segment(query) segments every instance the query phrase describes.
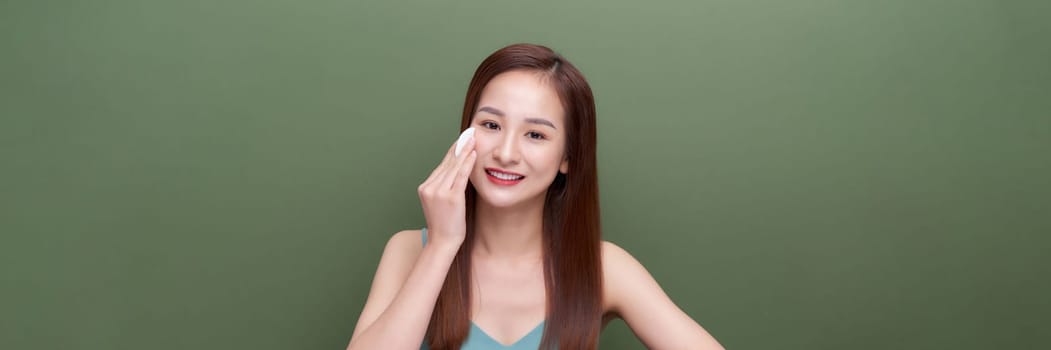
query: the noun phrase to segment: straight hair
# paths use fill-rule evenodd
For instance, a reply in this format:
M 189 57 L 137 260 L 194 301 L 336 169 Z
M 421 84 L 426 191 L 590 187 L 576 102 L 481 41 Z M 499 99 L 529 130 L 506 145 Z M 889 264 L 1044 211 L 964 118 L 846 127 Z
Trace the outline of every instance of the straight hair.
M 582 73 L 561 55 L 544 46 L 529 44 L 514 44 L 495 51 L 479 65 L 467 89 L 460 130 L 464 130 L 470 126 L 483 90 L 487 83 L 499 74 L 513 70 L 538 72 L 556 89 L 565 113 L 567 139 L 565 152 L 569 167 L 568 173 L 558 173 L 547 191 L 544 202 L 542 243 L 547 312 L 540 349 L 596 349 L 603 315 L 602 301 L 601 232 L 597 176 L 596 135 L 596 112 L 593 94 Z M 452 263 L 435 305 L 425 340 L 433 350 L 455 350 L 461 347 L 470 330 L 471 253 L 474 243 L 474 229 L 477 191 L 470 183 L 466 190 L 466 237 Z

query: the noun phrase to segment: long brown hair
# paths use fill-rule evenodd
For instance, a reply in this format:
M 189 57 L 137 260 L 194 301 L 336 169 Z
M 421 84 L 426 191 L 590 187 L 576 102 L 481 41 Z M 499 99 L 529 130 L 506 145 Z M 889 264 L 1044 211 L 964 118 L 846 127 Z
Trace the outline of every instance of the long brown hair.
M 593 94 L 583 75 L 567 60 L 547 47 L 529 44 L 514 44 L 495 51 L 479 65 L 468 87 L 461 123 L 461 131 L 469 127 L 483 89 L 490 80 L 501 73 L 513 70 L 539 71 L 555 87 L 565 111 L 567 141 L 565 150 L 569 166 L 568 174 L 559 173 L 549 188 L 545 198 L 543 218 L 543 256 L 547 311 L 541 349 L 596 349 L 601 327 L 602 303 L 601 233 L 596 160 L 596 114 Z M 473 185 L 468 185 L 466 193 L 466 211 L 467 227 L 465 240 L 453 261 L 433 311 L 426 339 L 431 349 L 438 350 L 459 349 L 470 330 L 470 294 L 471 252 L 474 240 L 474 221 L 477 193 Z

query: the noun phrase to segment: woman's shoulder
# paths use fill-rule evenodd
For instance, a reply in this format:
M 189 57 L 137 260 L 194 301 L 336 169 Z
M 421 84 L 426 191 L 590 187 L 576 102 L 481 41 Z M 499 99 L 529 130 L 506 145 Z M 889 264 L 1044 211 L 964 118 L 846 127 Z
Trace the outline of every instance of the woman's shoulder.
M 416 260 L 422 251 L 423 243 L 422 230 L 418 229 L 400 230 L 390 236 L 383 251 L 383 255 L 381 259 L 395 261 L 401 264 L 411 264 Z
M 601 243 L 601 250 L 603 266 L 607 263 L 617 263 L 627 258 L 631 258 L 631 255 L 625 249 L 610 241 L 604 240 Z
M 422 250 L 424 239 L 424 232 L 420 229 L 406 229 L 395 233 L 387 240 L 386 249 L 392 249 L 399 252 L 418 252 Z
M 628 298 L 625 294 L 630 293 L 634 286 L 652 279 L 652 277 L 639 261 L 626 250 L 613 242 L 603 240 L 601 244 L 603 278 L 605 309 L 618 314 Z
M 602 241 L 601 246 L 602 262 L 602 266 L 604 273 L 604 277 L 612 278 L 612 281 L 624 283 L 631 283 L 639 279 L 647 279 L 652 277 L 642 264 L 630 253 L 625 249 L 615 243 L 608 241 Z

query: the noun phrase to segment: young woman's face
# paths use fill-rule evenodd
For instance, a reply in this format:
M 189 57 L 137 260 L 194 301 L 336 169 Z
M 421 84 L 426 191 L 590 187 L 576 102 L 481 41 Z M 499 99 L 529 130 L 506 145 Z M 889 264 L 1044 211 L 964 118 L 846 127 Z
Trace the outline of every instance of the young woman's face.
M 470 178 L 481 200 L 495 207 L 508 207 L 539 197 L 541 201 L 547 190 L 559 172 L 568 173 L 568 162 L 565 158 L 566 135 L 564 110 L 554 86 L 543 78 L 539 72 L 515 70 L 502 73 L 494 77 L 483 89 L 470 126 L 475 128 L 475 147 L 478 156 Z

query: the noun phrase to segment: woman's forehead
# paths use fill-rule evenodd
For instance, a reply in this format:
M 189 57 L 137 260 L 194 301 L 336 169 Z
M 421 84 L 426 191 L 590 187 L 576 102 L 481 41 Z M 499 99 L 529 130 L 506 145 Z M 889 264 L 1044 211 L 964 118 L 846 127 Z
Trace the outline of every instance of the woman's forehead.
M 484 88 L 474 115 L 490 114 L 502 117 L 506 117 L 521 121 L 528 119 L 541 119 L 548 120 L 555 128 L 560 129 L 564 121 L 564 111 L 561 100 L 554 85 L 537 72 L 525 71 L 509 71 L 496 76 Z

